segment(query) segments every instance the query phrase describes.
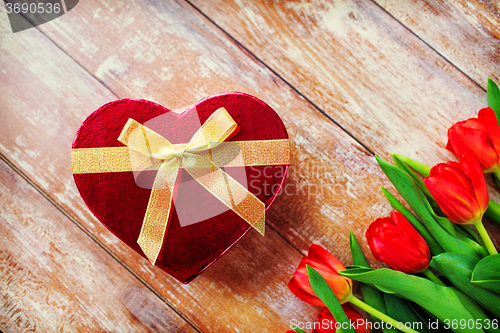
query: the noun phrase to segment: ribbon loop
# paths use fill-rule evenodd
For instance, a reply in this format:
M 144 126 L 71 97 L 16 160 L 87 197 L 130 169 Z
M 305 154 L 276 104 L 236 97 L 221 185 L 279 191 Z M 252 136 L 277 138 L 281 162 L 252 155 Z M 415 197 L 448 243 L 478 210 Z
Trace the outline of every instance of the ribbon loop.
M 128 120 L 121 133 L 118 140 L 128 147 L 132 169 L 138 171 L 150 169 L 151 165 L 158 163 L 153 160 L 161 160 L 154 182 L 146 213 L 138 240 L 138 244 L 154 266 L 161 250 L 172 211 L 172 195 L 180 167 L 184 168 L 194 179 L 260 233 L 264 236 L 265 222 L 265 204 L 213 162 L 213 160 L 223 160 L 228 155 L 228 151 L 222 143 L 236 130 L 237 124 L 223 107 L 212 114 L 193 136 L 187 145 L 173 145 L 165 138 L 143 125 L 132 119 Z

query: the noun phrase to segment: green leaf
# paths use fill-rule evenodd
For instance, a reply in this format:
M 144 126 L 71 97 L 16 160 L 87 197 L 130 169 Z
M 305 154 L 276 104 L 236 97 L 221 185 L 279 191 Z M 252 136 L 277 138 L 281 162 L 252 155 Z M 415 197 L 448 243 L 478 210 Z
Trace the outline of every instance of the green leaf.
M 377 289 L 370 285 L 365 283 L 359 283 L 364 302 L 370 306 L 383 313 L 387 315 L 387 310 L 385 302 L 384 294 L 385 293 Z M 389 329 L 384 326 L 380 326 L 383 332 L 386 333 L 393 332 L 393 330 Z M 372 319 L 372 321 L 381 323 L 381 320 L 369 314 Z
M 428 333 L 427 324 L 421 321 L 420 317 L 416 314 L 410 305 L 408 301 L 393 295 L 385 294 L 384 296 L 389 316 L 403 323 L 417 323 L 418 326 L 414 326 L 412 327 L 422 333 Z
M 401 195 L 411 207 L 419 219 L 434 238 L 446 252 L 458 252 L 482 258 L 486 251 L 479 244 L 466 242 L 451 235 L 437 222 L 429 211 L 424 200 L 425 196 L 421 192 L 414 183 L 411 177 L 407 173 L 376 156 L 377 161 L 384 172 Z
M 306 332 L 297 327 L 292 326 L 292 329 L 297 332 L 300 333 L 306 333 Z
M 313 268 L 308 265 L 306 265 L 308 273 L 310 284 L 315 294 L 327 307 L 337 322 L 342 327 L 348 327 L 341 330 L 345 333 L 356 333 L 351 327 L 349 319 L 343 310 L 341 305 L 334 293 L 322 275 Z
M 429 198 L 425 196 L 422 198 L 428 210 L 436 221 L 451 235 L 455 237 L 457 236 L 456 233 L 455 228 L 452 222 L 446 217 L 440 216 L 436 214 L 434 209 L 430 203 L 428 199 Z
M 392 154 L 393 160 L 398 168 L 402 169 L 404 171 L 408 174 L 413 178 L 414 182 L 423 193 L 427 196 L 431 196 L 431 195 L 425 184 L 422 179 L 419 178 L 407 164 L 403 161 L 404 156 L 397 154 Z
M 453 224 L 449 219 L 445 217 L 437 203 L 423 181 L 419 178 L 403 160 L 404 156 L 396 154 L 393 154 L 393 159 L 397 166 L 404 171 L 413 178 L 414 183 L 425 196 L 423 199 L 426 206 L 429 211 L 436 221 L 447 231 L 452 235 L 456 237 L 456 233 L 455 228 Z
M 375 285 L 376 288 L 381 291 L 385 294 L 392 294 L 396 295 L 397 293 L 394 291 L 388 288 L 380 286 L 381 285 Z
M 442 273 L 455 287 L 470 297 L 479 304 L 496 316 L 500 318 L 500 296 L 494 292 L 480 287 L 472 283 L 471 279 L 474 268 L 479 261 L 476 257 L 474 257 L 459 253 L 445 253 L 435 256 L 431 262 L 431 266 Z
M 363 299 L 367 304 L 384 313 L 387 314 L 387 311 L 384 300 L 383 293 L 367 284 L 360 283 L 360 287 Z M 356 268 L 370 268 L 369 263 L 364 254 L 354 234 L 350 231 L 350 245 L 351 253 L 353 260 L 353 266 L 356 266 Z M 375 321 L 379 319 L 374 318 Z
M 359 268 L 338 272 L 342 275 L 357 281 L 378 285 L 393 290 L 397 295 L 416 303 L 443 321 L 457 319 L 472 320 L 474 319 L 462 304 L 460 300 L 451 288 L 438 285 L 427 279 L 384 268 L 375 270 L 371 269 L 362 269 Z M 480 329 L 463 329 L 459 327 L 453 332 L 485 332 Z
M 473 271 L 472 276 L 471 282 L 475 285 L 488 289 L 500 294 L 500 254 L 495 254 L 487 257 L 478 262 Z
M 355 265 L 363 267 L 368 267 L 369 269 L 369 263 L 360 246 L 354 234 L 350 231 L 350 247 L 353 261 L 353 265 Z
M 500 175 L 498 170 L 494 172 L 493 175 L 494 180 L 496 183 L 499 188 L 500 186 L 500 177 L 499 179 Z
M 457 232 L 478 243 L 479 244 L 484 248 L 485 246 L 484 242 L 481 238 L 471 227 L 471 225 L 457 225 L 459 224 L 455 225 L 456 229 Z
M 436 241 L 434 238 L 424 226 L 404 205 L 400 203 L 398 199 L 396 198 L 388 191 L 385 188 L 381 187 L 383 193 L 393 208 L 403 214 L 407 219 L 415 228 L 424 239 L 428 245 L 433 256 L 445 252 L 442 248 Z
M 428 166 L 410 158 L 402 155 L 397 154 L 393 154 L 393 159 L 395 155 L 398 160 L 402 162 L 408 166 L 412 169 L 418 172 L 421 176 L 425 177 L 429 176 L 431 168 Z M 499 223 L 500 223 L 500 205 L 492 200 L 489 201 L 489 206 L 485 214 L 485 215 Z M 498 92 L 498 88 L 494 82 L 490 80 L 495 86 Z M 428 197 L 429 201 L 432 196 Z M 497 121 L 499 118 L 497 113 L 497 115 Z M 493 177 L 497 180 L 496 176 Z M 434 206 L 431 201 L 431 205 Z
M 490 199 L 489 204 L 487 211 L 486 210 L 485 215 L 494 220 L 495 222 L 500 223 L 500 204 L 497 203 Z
M 449 330 L 439 329 L 437 325 L 445 326 L 444 325 L 444 324 L 438 320 L 438 318 L 432 314 L 415 303 L 411 302 L 409 304 L 413 310 L 419 317 L 423 323 L 427 323 L 426 325 L 427 329 L 431 332 L 447 332 L 445 333 L 451 332 L 453 331 Z
M 474 300 L 457 289 L 453 287 L 453 290 L 460 300 L 463 305 L 476 320 L 479 319 L 481 323 L 492 322 L 488 315 L 481 306 L 474 301 Z M 500 328 L 493 329 L 491 326 L 487 329 L 483 329 L 487 332 L 496 333 L 500 333 Z
M 426 177 L 428 177 L 430 174 L 431 167 L 428 166 L 410 158 L 399 154 L 393 154 L 393 156 L 396 156 L 399 160 L 407 165 L 414 170 L 418 172 L 421 176 Z
M 411 169 L 413 168 L 423 177 L 428 177 L 430 173 L 430 167 L 400 154 L 391 154 L 396 165 L 397 166 L 413 178 L 414 183 L 425 196 L 425 203 L 429 211 L 440 225 L 452 235 L 455 236 L 455 231 L 452 223 L 444 215 L 444 214 L 422 179 Z
M 487 93 L 487 98 L 488 106 L 493 109 L 497 117 L 497 122 L 500 118 L 500 90 L 497 85 L 494 81 L 488 78 Z
M 384 295 L 381 291 L 369 285 L 364 283 L 359 283 L 364 302 L 370 306 L 387 315 L 387 310 L 385 302 Z M 351 252 L 353 260 L 353 265 L 360 267 L 370 268 L 369 263 L 360 246 L 354 234 L 350 231 L 350 244 Z M 371 316 L 373 321 L 381 322 L 383 321 L 375 317 Z M 382 330 L 388 333 L 393 331 L 384 327 Z
M 432 208 L 432 212 L 437 212 L 438 215 L 444 216 L 439 206 L 426 186 L 424 182 L 409 166 L 406 162 L 408 160 L 412 160 L 402 155 L 396 154 L 392 154 L 393 159 L 397 167 L 404 171 L 413 178 L 415 184 L 425 196 L 428 202 Z M 448 221 L 450 224 L 452 223 Z

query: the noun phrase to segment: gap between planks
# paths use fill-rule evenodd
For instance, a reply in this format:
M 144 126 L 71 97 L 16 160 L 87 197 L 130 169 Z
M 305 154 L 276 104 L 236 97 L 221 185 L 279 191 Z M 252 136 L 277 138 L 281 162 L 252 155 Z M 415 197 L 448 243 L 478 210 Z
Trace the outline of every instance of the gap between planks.
M 33 187 L 44 197 L 85 233 L 114 259 L 119 263 L 146 287 L 152 292 L 185 321 L 198 332 L 203 332 L 199 327 L 188 318 L 167 299 L 160 294 L 148 283 L 139 275 L 110 250 L 107 246 L 98 239 L 74 217 L 61 206 L 47 193 L 36 184 L 2 154 L 0 154 L 0 159 L 2 160 Z M 182 2 L 184 2 L 190 5 L 195 11 L 201 15 L 225 35 L 251 58 L 269 70 L 280 80 L 327 118 L 358 143 L 371 155 L 375 155 L 373 151 L 330 116 L 302 92 L 285 79 L 274 69 L 254 54 L 238 40 L 236 39 L 188 0 Z M 371 0 L 390 17 L 395 20 L 407 30 L 448 63 L 462 73 L 484 91 L 484 88 L 442 54 L 417 35 L 408 27 L 398 20 L 377 3 Z M 52 43 L 90 75 L 118 99 L 120 99 L 115 92 L 103 82 L 90 72 L 42 31 L 37 26 L 36 29 L 52 42 Z M 281 237 L 297 251 L 302 254 L 290 241 L 277 232 Z M 4 328 L 0 326 L 0 331 L 8 333 Z
M 329 115 L 320 107 L 298 89 L 289 82 L 283 77 L 274 69 L 268 65 L 261 59 L 257 55 L 253 53 L 238 40 L 235 38 L 209 17 L 197 7 L 188 0 L 183 1 L 187 3 L 196 11 L 221 31 L 232 41 L 254 60 L 261 65 L 266 68 L 271 72 L 293 91 L 314 107 L 318 111 L 322 114 L 329 120 L 332 122 L 356 142 L 360 145 L 373 156 L 376 154 L 366 145 L 362 141 L 357 138 L 345 128 L 338 122 Z M 176 0 L 178 3 L 180 2 Z
M 345 128 L 302 92 L 283 77 L 274 69 L 256 55 L 192 3 L 188 0 L 175 1 L 179 3 L 182 2 L 186 3 L 218 29 L 247 54 L 251 58 L 269 70 L 280 80 L 306 101 L 330 121 L 334 124 L 365 149 L 372 156 L 376 155 L 373 150 L 352 134 L 349 130 Z M 0 158 L 4 161 L 24 179 L 27 181 L 39 192 L 57 208 L 101 247 L 120 263 L 124 267 L 131 272 L 135 272 L 129 267 L 101 242 L 94 236 L 74 217 L 61 206 L 47 193 L 32 181 L 18 168 L 13 164 L 4 156 L 0 153 Z M 439 52 L 428 43 L 416 34 L 408 27 L 396 18 L 383 7 L 373 0 L 370 0 L 387 15 L 397 22 L 418 39 L 453 67 L 466 76 L 471 81 L 482 90 L 485 91 L 483 87 L 453 63 L 449 59 Z M 120 98 L 114 91 L 81 64 L 63 49 L 37 26 L 35 28 L 86 72 L 118 99 Z M 287 239 L 273 228 L 268 226 L 279 235 L 283 240 L 289 244 L 297 251 L 302 254 L 304 254 Z M 155 290 L 151 286 L 138 275 L 133 273 L 136 277 L 151 290 Z M 155 292 L 157 296 L 166 301 L 167 304 L 175 310 L 174 306 L 160 295 Z M 23 17 L 29 21 L 29 18 Z
M 195 330 L 200 333 L 204 333 L 192 320 L 185 315 L 166 298 L 159 293 L 146 281 L 124 262 L 115 254 L 102 242 L 97 238 L 84 226 L 74 217 L 53 199 L 53 198 L 34 182 L 15 165 L 0 152 L 0 159 L 4 162 L 15 172 L 29 184 L 74 224 L 80 229 L 116 261 L 129 272 L 149 290 L 155 295 L 178 315 Z M 0 332 L 8 333 L 3 326 L 0 325 Z
M 0 333 L 10 333 L 4 326 L 3 327 L 1 323 L 0 325 Z
M 179 3 L 187 3 L 196 12 L 207 20 L 247 54 L 253 60 L 269 70 L 280 80 L 330 121 L 333 123 L 361 146 L 372 156 L 376 155 L 373 150 L 356 137 L 347 129 L 329 115 L 318 105 L 297 88 L 289 82 L 273 68 L 265 62 L 203 12 L 189 0 L 175 1 Z M 147 283 L 143 278 L 138 275 L 101 242 L 74 217 L 61 206 L 47 193 L 32 181 L 18 168 L 0 153 L 0 158 L 4 161 L 24 179 L 29 182 L 32 186 L 66 216 L 124 267 L 128 270 L 146 286 L 154 292 L 154 288 Z M 396 18 L 374 0 L 371 0 L 376 6 L 383 10 L 383 12 L 396 21 L 408 31 L 448 63 L 463 74 L 482 90 L 485 91 L 478 83 L 448 59 L 415 33 L 408 27 Z M 86 72 L 118 99 L 120 98 L 107 84 L 98 78 L 63 49 L 37 26 L 35 28 Z M 268 227 L 277 232 L 280 237 L 297 251 L 302 254 L 304 254 L 287 239 L 268 224 Z M 181 313 L 170 302 L 159 294 L 155 292 L 155 294 L 167 303 L 177 313 Z M 191 325 L 195 325 L 189 321 Z M 28 21 L 30 19 L 25 17 Z
M 369 152 L 372 156 L 376 155 L 372 149 L 371 149 L 330 116 L 320 107 L 316 104 L 297 88 L 290 83 L 275 70 L 266 63 L 225 30 L 197 7 L 189 0 L 180 0 L 189 4 L 192 8 L 209 21 L 222 32 L 252 58 L 269 70 L 301 97 L 305 100 L 348 135 Z M 374 0 L 369 0 L 373 3 L 392 19 L 407 30 L 410 34 L 414 36 L 428 47 L 440 57 L 461 73 L 483 91 L 486 92 L 484 88 L 469 75 L 457 66 L 449 59 L 437 50 L 431 45 L 419 36 L 416 33 L 390 13 L 383 7 Z M 175 1 L 179 3 L 178 0 Z
M 455 68 L 472 82 L 479 88 L 486 93 L 486 90 L 474 79 L 464 71 L 453 63 L 453 62 L 431 45 L 425 40 L 418 35 L 412 30 L 384 8 L 374 0 L 370 0 L 386 14 L 394 20 L 396 21 L 410 33 L 433 51 L 448 63 Z

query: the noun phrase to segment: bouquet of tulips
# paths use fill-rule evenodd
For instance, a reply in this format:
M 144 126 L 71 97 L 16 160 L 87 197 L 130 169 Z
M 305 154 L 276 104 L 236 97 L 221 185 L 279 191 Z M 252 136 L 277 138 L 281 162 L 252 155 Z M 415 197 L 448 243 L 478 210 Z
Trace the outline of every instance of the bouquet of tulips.
M 393 155 L 395 166 L 377 157 L 380 166 L 411 210 L 387 190 L 381 189 L 395 211 L 388 217 L 376 219 L 366 231 L 367 242 L 375 258 L 384 262 L 392 268 L 371 269 L 354 235 L 351 232 L 351 251 L 354 265 L 347 268 L 329 252 L 317 245 L 311 245 L 308 255 L 303 258 L 288 286 L 295 295 L 307 303 L 323 307 L 316 323 L 310 327 L 291 326 L 296 333 L 313 328 L 313 333 L 342 332 L 370 332 L 372 328 L 379 328 L 383 331 L 424 332 L 442 331 L 463 332 L 500 332 L 500 257 L 482 222 L 483 214 L 500 224 L 500 205 L 490 200 L 484 173 L 493 173 L 496 181 L 500 186 L 500 90 L 493 81 L 488 80 L 487 98 L 489 107 L 480 110 L 477 117 L 454 124 L 448 131 L 448 149 L 458 156 L 459 162 L 451 161 L 430 167 L 403 156 Z M 352 280 L 359 281 L 363 302 L 352 294 Z M 367 312 L 372 318 L 371 323 L 364 319 L 349 303 Z

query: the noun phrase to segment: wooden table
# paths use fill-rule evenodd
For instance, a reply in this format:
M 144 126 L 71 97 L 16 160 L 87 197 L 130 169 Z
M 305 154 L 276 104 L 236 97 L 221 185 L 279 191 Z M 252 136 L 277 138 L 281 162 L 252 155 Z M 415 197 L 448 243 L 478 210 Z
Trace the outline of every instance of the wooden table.
M 374 152 L 389 160 L 391 151 L 403 154 L 431 165 L 455 158 L 445 150 L 447 128 L 454 122 L 474 116 L 486 103 L 487 77 L 500 83 L 500 3 L 495 0 L 424 0 L 264 1 L 244 0 L 136 1 L 84 0 L 64 16 L 40 26 L 15 34 L 11 33 L 4 6 L 0 5 L 0 326 L 2 332 L 286 332 L 291 320 L 314 321 L 320 309 L 299 301 L 287 288 L 287 282 L 311 243 L 319 243 L 349 265 L 348 230 L 353 230 L 368 255 L 364 232 L 371 221 L 392 211 L 378 187 L 382 185 L 394 190 L 373 159 Z M 103 103 L 122 98 L 145 98 L 173 109 L 191 104 L 206 96 L 227 91 L 244 91 L 269 103 L 286 123 L 292 142 L 292 168 L 283 191 L 267 215 L 267 233 L 264 239 L 254 230 L 191 284 L 181 284 L 125 246 L 94 218 L 79 196 L 71 175 L 70 154 L 71 142 L 81 122 Z M 493 197 L 500 199 L 498 188 L 490 186 Z M 486 228 L 498 230 L 498 226 L 487 222 Z

